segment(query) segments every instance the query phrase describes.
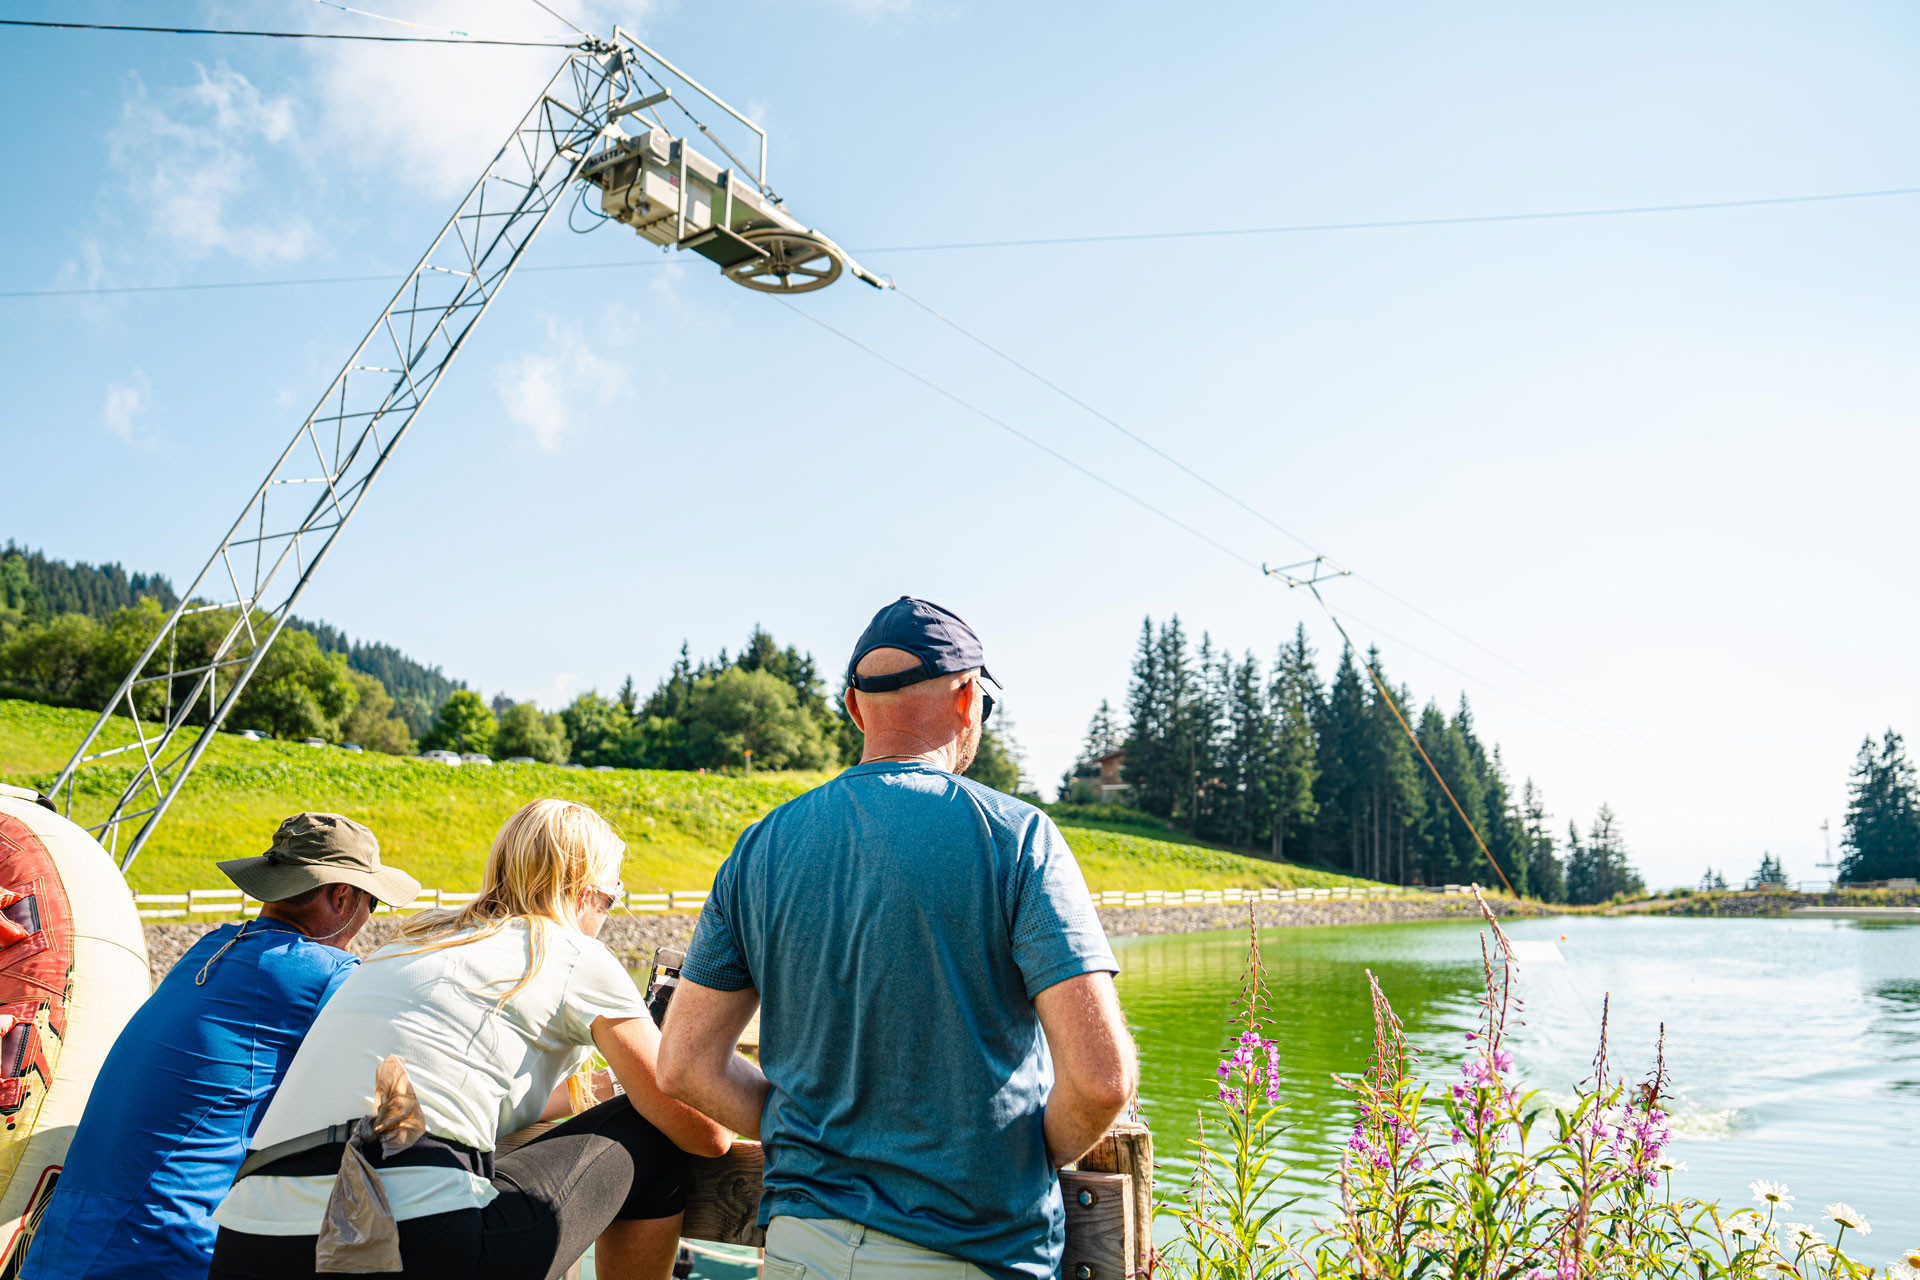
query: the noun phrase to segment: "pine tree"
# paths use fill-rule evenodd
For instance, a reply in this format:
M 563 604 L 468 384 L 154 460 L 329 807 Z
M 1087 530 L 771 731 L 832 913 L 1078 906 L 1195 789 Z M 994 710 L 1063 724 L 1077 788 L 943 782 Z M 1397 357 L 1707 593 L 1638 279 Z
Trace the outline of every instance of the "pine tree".
M 1319 778 L 1318 745 L 1315 724 L 1322 718 L 1322 692 L 1312 650 L 1308 646 L 1304 624 L 1297 624 L 1294 639 L 1280 649 L 1267 690 L 1268 718 L 1272 735 L 1268 756 L 1270 797 L 1269 840 L 1273 859 L 1281 860 L 1289 848 L 1304 848 L 1317 812 L 1314 791 Z
M 1098 799 L 1099 760 L 1125 747 L 1125 738 L 1109 702 L 1103 699 L 1090 722 L 1078 757 L 1062 776 L 1058 797 L 1058 802 L 1092 802 Z
M 1701 891 L 1706 892 L 1723 891 L 1728 888 L 1728 884 L 1723 874 L 1709 866 L 1704 872 L 1700 885 Z
M 1193 664 L 1187 669 L 1187 682 L 1175 693 L 1176 757 L 1179 765 L 1182 796 L 1174 815 L 1198 834 L 1218 835 L 1211 814 L 1220 784 L 1218 768 L 1225 699 L 1222 676 L 1215 660 L 1210 633 L 1203 632 L 1201 644 Z M 1168 669 L 1180 671 L 1181 663 L 1170 663 Z M 1178 653 L 1184 659 L 1184 643 Z
M 1235 847 L 1249 848 L 1269 840 L 1275 809 L 1272 757 L 1274 730 L 1258 664 L 1249 652 L 1239 663 L 1225 656 L 1220 663 L 1223 703 L 1222 731 L 1217 750 L 1215 824 L 1219 837 Z
M 1843 853 L 1838 877 L 1841 884 L 1920 876 L 1920 797 L 1916 797 L 1915 771 L 1905 756 L 1903 738 L 1889 727 L 1877 750 L 1871 737 L 1863 741 L 1851 776 L 1851 791 L 1842 844 Z
M 1166 677 L 1161 667 L 1161 651 L 1150 616 L 1143 623 L 1128 690 L 1129 727 L 1123 777 L 1131 787 L 1135 806 L 1147 812 L 1166 816 L 1173 811 L 1175 788 L 1170 759 L 1171 746 Z
M 1523 785 L 1521 814 L 1527 849 L 1527 871 L 1530 891 L 1543 902 L 1562 902 L 1567 900 L 1565 869 L 1555 850 L 1554 839 L 1547 827 L 1548 815 L 1544 808 L 1544 801 L 1532 779 L 1528 778 Z
M 1787 880 L 1780 861 L 1769 853 L 1763 852 L 1758 868 L 1747 884 L 1747 888 L 1751 890 L 1781 889 L 1787 887 Z
M 1644 893 L 1644 883 L 1630 863 L 1618 828 L 1616 816 L 1608 805 L 1602 804 L 1587 837 L 1583 842 L 1576 826 L 1570 824 L 1566 871 L 1568 900 L 1578 905 L 1589 905 L 1608 901 L 1617 895 L 1630 896 Z
M 1485 865 L 1473 832 L 1486 830 L 1484 798 L 1469 747 L 1457 720 L 1450 721 L 1431 701 L 1423 712 L 1417 732 L 1422 749 L 1447 786 L 1444 791 L 1429 771 L 1422 779 L 1428 795 L 1422 832 L 1423 873 L 1428 884 L 1476 882 L 1495 878 Z
M 1318 777 L 1314 791 L 1317 813 L 1314 828 L 1315 860 L 1331 865 L 1358 865 L 1361 830 L 1358 816 L 1366 789 L 1363 771 L 1369 734 L 1369 708 L 1366 681 L 1350 648 L 1345 647 L 1326 698 L 1320 705 L 1316 728 Z
M 1107 700 L 1103 699 L 1099 707 L 1090 721 L 1080 758 L 1089 761 L 1096 761 L 1122 748 L 1125 736 L 1121 729 Z
M 1511 805 L 1503 763 L 1497 746 L 1489 753 L 1475 734 L 1469 702 L 1463 691 L 1455 720 L 1467 748 L 1481 792 L 1486 824 L 1479 830 L 1506 881 L 1516 895 L 1525 896 L 1529 891 L 1527 879 L 1527 847 L 1522 821 Z

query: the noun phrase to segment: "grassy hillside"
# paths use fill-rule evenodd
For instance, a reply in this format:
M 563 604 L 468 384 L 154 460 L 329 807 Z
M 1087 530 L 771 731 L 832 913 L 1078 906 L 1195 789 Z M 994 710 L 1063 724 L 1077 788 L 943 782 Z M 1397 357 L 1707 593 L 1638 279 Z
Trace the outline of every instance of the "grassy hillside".
M 381 838 L 383 856 L 431 887 L 472 888 L 493 831 L 518 805 L 539 796 L 564 796 L 591 805 L 616 825 L 630 844 L 625 873 L 630 888 L 704 889 L 741 828 L 830 775 L 787 773 L 740 778 L 662 771 L 591 772 L 537 764 L 454 768 L 418 760 L 270 742 L 252 743 L 221 733 L 130 873 L 136 891 L 163 892 L 222 885 L 214 861 L 261 852 L 280 818 L 305 808 L 337 811 L 370 825 Z M 1065 815 L 1060 820 L 1093 889 L 1326 885 L 1351 882 L 1347 877 L 1249 858 L 1190 842 L 1168 832 Z M 46 786 L 92 723 L 93 714 L 0 698 L 0 781 Z M 76 791 L 75 817 L 84 823 L 99 818 L 135 770 L 109 762 L 88 769 Z M 124 724 L 115 723 L 106 746 L 132 740 Z

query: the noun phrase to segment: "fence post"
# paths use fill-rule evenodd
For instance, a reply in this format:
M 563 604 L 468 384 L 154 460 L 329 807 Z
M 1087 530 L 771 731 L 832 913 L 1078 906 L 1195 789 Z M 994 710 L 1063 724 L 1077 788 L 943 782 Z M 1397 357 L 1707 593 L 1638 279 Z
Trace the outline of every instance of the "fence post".
M 1104 1137 L 1076 1163 L 1084 1171 L 1129 1175 L 1131 1179 L 1132 1210 L 1131 1219 L 1132 1240 L 1126 1274 L 1130 1277 L 1145 1268 L 1153 1246 L 1153 1145 L 1151 1131 L 1143 1123 L 1122 1120 L 1115 1123 Z

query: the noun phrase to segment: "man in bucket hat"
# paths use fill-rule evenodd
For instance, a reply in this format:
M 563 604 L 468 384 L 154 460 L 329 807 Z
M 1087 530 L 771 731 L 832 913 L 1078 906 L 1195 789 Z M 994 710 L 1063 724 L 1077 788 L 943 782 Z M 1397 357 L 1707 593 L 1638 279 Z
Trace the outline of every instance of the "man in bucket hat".
M 251 1136 L 316 1015 L 359 960 L 345 950 L 368 920 L 375 900 L 403 907 L 420 892 L 413 877 L 381 864 L 378 841 L 367 827 L 334 813 L 299 813 L 281 822 L 266 853 L 217 864 L 247 895 L 264 903 L 257 917 L 209 931 L 176 963 L 118 1038 L 98 1074 L 59 1181 L 25 1261 L 22 1280 L 137 1277 L 141 1280 L 205 1280 L 217 1229 L 209 1215 L 231 1184 Z

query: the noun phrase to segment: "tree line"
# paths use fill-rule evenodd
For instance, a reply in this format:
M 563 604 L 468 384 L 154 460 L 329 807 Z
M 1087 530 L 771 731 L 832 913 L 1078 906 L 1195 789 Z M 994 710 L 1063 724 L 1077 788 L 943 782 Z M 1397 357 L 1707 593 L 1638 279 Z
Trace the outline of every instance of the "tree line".
M 1612 810 L 1603 805 L 1586 832 L 1570 822 L 1563 839 L 1556 836 L 1538 789 L 1529 778 L 1515 794 L 1498 747 L 1480 738 L 1464 694 L 1451 717 L 1429 700 L 1410 728 L 1447 787 L 1443 791 L 1403 729 L 1396 710 L 1420 706 L 1410 688 L 1389 683 L 1376 648 L 1365 659 L 1393 699 L 1385 698 L 1351 650 L 1343 651 L 1330 681 L 1324 681 L 1302 625 L 1264 666 L 1251 652 L 1236 657 L 1203 634 L 1196 648 L 1177 617 L 1157 627 L 1147 618 L 1136 649 L 1123 718 L 1104 702 L 1091 721 L 1080 759 L 1061 781 L 1061 800 L 1093 800 L 1098 758 L 1120 749 L 1132 806 L 1211 840 L 1273 858 L 1309 862 L 1389 883 L 1496 882 L 1455 801 L 1515 891 L 1548 900 L 1588 903 L 1644 892 Z
M 0 552 L 0 682 L 18 693 L 55 701 L 99 705 L 111 694 L 179 597 L 167 578 L 157 574 L 128 573 L 120 564 L 64 563 L 9 541 Z M 314 707 L 303 710 L 285 688 L 275 697 L 250 692 L 242 710 L 260 722 L 246 725 L 283 736 L 333 736 L 336 731 L 390 743 L 395 731 L 373 726 L 391 717 L 402 722 L 408 741 L 425 735 L 446 698 L 466 684 L 412 659 L 391 645 L 355 641 L 330 624 L 293 618 L 287 624 L 288 661 L 269 657 L 274 666 L 321 676 L 304 644 L 291 638 L 296 631 L 311 636 L 320 654 L 340 654 L 350 672 L 372 677 L 387 694 L 384 701 L 363 681 L 350 681 L 360 693 L 361 711 L 350 731 L 339 728 L 343 717 L 326 714 L 341 699 L 327 678 L 316 679 Z M 186 628 L 209 649 L 234 616 L 227 610 Z M 277 671 L 263 670 L 249 683 L 274 682 Z M 259 718 L 266 705 L 285 705 L 289 710 Z
M 736 657 L 722 649 L 716 657 L 695 662 L 686 643 L 669 671 L 643 699 L 630 675 L 612 697 L 588 690 L 554 713 L 498 696 L 490 706 L 469 690 L 455 693 L 447 702 L 421 747 L 480 752 L 500 757 L 526 756 L 549 762 L 625 768 L 724 770 L 821 770 L 858 762 L 863 740 L 837 695 L 831 699 L 812 654 L 778 644 L 766 629 L 756 625 Z M 1020 789 L 1019 750 L 1003 729 L 987 732 L 968 776 L 1009 793 Z
M 480 693 L 386 644 L 354 640 L 329 624 L 291 619 L 238 699 L 224 726 L 229 730 L 254 729 L 284 739 L 317 738 L 395 754 L 434 749 L 616 768 L 711 769 L 827 769 L 858 761 L 862 737 L 828 687 L 812 657 L 756 626 L 738 655 L 692 661 L 687 647 L 649 695 L 640 698 L 631 675 L 612 698 L 590 690 L 555 712 L 501 695 L 487 702 Z M 104 706 L 179 599 L 165 577 L 128 573 L 119 565 L 66 564 L 9 543 L 0 555 L 0 693 L 89 708 Z M 212 610 L 183 617 L 176 631 L 179 670 L 209 663 L 235 617 L 234 610 Z M 1020 755 L 1002 720 L 986 736 L 969 776 L 1008 792 L 1020 789 Z M 137 691 L 140 715 L 156 718 L 191 693 L 192 676 L 167 689 L 156 684 Z M 253 650 L 244 632 L 227 657 L 246 658 Z M 191 720 L 206 723 L 208 699 L 203 691 Z M 231 689 L 227 677 L 216 675 L 215 702 Z M 264 635 L 271 620 L 256 612 L 253 632 Z

